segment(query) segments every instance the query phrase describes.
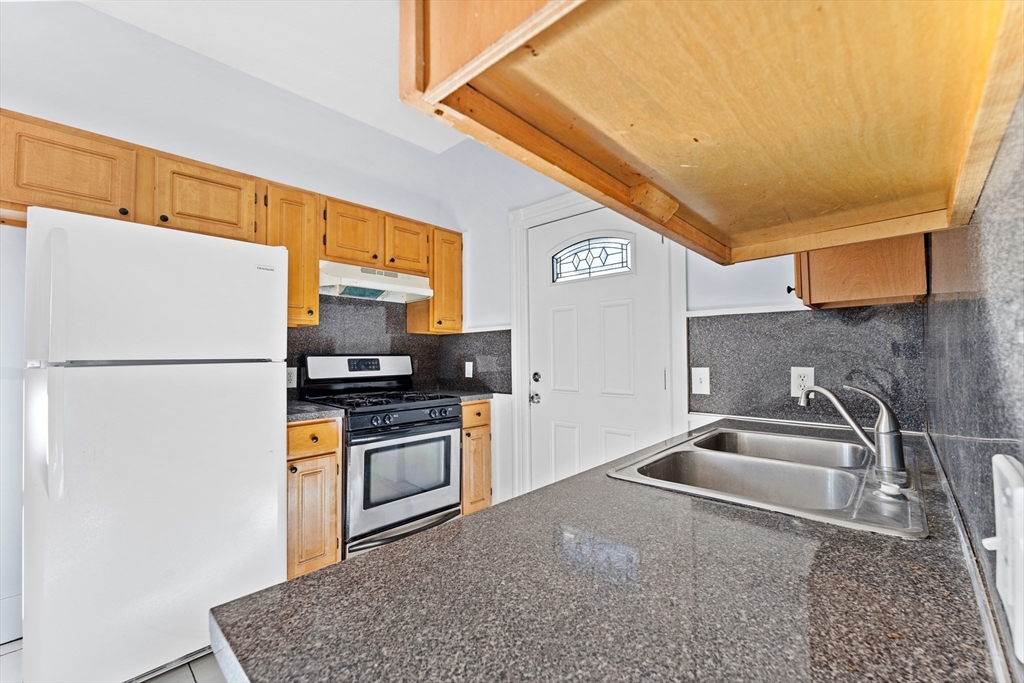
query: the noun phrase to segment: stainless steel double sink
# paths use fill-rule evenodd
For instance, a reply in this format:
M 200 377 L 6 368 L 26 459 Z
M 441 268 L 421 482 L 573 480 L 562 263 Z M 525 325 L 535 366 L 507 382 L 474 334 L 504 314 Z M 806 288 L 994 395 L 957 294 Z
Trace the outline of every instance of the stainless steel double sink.
M 760 508 L 857 529 L 910 538 L 923 538 L 928 534 L 915 458 L 908 459 L 906 479 L 895 493 L 891 485 L 882 492 L 871 454 L 864 446 L 841 438 L 822 438 L 764 431 L 716 429 L 655 452 L 644 451 L 632 462 L 609 471 L 610 477 Z

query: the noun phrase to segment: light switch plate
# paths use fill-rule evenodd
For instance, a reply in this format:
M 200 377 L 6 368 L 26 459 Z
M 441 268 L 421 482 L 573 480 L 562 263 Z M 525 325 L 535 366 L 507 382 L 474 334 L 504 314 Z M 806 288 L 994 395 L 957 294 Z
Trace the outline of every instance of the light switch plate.
M 473 362 L 468 360 L 465 364 L 465 377 L 469 378 L 473 378 Z
M 1018 660 L 1024 662 L 1024 465 L 1004 455 L 998 454 L 993 457 L 993 481 L 996 536 L 982 540 L 982 544 L 986 549 L 996 552 L 996 588 L 1004 607 L 1011 630 L 1014 653 Z
M 710 395 L 710 387 L 709 368 L 705 367 L 693 367 L 691 370 L 691 394 L 697 394 Z
M 291 367 L 287 367 L 287 382 L 286 384 L 287 388 L 297 388 L 297 368 Z
M 804 389 L 814 385 L 814 367 L 791 367 L 791 397 L 800 397 Z

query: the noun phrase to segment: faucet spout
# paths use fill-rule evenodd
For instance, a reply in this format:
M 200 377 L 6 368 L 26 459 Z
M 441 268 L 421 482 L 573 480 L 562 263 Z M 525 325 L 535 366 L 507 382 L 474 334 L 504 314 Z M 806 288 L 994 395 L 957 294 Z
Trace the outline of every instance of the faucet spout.
M 799 399 L 799 405 L 803 407 L 809 406 L 810 400 L 816 394 L 820 394 L 829 399 L 836 409 L 864 444 L 872 453 L 877 455 L 877 450 L 876 445 L 870 438 L 856 420 L 848 411 L 845 406 L 834 393 L 829 390 L 819 386 L 812 386 L 803 390 Z
M 879 405 L 880 410 L 875 426 L 875 440 L 872 441 L 838 398 L 829 390 L 819 386 L 813 386 L 802 391 L 798 404 L 804 407 L 809 405 L 810 398 L 820 393 L 830 400 L 840 414 L 862 441 L 876 457 L 876 468 L 886 474 L 904 473 L 905 469 L 903 452 L 901 426 L 891 408 L 878 396 L 860 387 L 844 385 L 844 389 L 850 390 L 866 395 Z

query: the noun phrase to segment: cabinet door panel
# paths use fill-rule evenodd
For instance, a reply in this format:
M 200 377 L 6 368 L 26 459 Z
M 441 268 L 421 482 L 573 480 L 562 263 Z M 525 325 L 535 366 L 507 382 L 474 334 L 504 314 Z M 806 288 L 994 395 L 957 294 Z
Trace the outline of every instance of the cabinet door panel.
M 432 287 L 434 291 L 434 323 L 438 325 L 438 331 L 460 332 L 462 328 L 462 234 L 445 230 L 435 230 L 433 251 L 434 257 Z
M 222 237 L 253 242 L 255 235 L 255 211 L 256 189 L 255 180 L 241 175 L 165 158 L 156 157 L 156 193 L 155 208 L 157 225 Z
M 472 428 L 463 432 L 463 456 L 462 460 L 463 472 L 462 494 L 463 498 L 462 511 L 464 516 L 491 506 L 490 426 L 485 425 Z
M 43 206 L 127 220 L 133 220 L 136 153 L 133 149 L 4 116 L 0 120 L 0 146 L 4 150 L 0 164 L 0 199 L 17 204 Z
M 326 235 L 323 254 L 326 259 L 348 263 L 383 268 L 383 239 L 380 212 L 355 205 L 328 199 L 326 203 Z
M 288 577 L 292 578 L 337 562 L 339 550 L 339 536 L 337 495 L 338 483 L 338 455 L 331 455 L 288 462 Z
M 424 275 L 428 274 L 429 248 L 429 238 L 430 226 L 417 222 L 403 219 L 392 216 L 385 216 L 385 241 L 386 263 L 385 268 L 400 271 Z
M 288 326 L 318 325 L 319 298 L 318 236 L 319 232 L 318 209 L 318 197 L 314 194 L 272 185 L 267 188 L 268 208 L 267 226 L 268 244 L 275 246 L 285 246 L 288 250 Z

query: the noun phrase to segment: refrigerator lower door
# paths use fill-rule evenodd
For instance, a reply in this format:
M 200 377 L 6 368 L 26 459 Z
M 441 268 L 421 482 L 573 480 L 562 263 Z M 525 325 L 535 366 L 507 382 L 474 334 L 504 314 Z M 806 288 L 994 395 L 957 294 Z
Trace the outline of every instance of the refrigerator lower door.
M 26 360 L 53 363 L 75 361 L 238 360 L 259 359 L 284 360 L 286 355 L 287 301 L 287 249 L 49 209 L 29 207 L 26 252 Z
M 286 580 L 286 482 L 285 367 L 283 363 L 227 363 L 195 365 L 119 366 L 30 369 L 26 372 L 24 639 L 23 670 L 25 681 L 125 681 L 209 645 L 208 612 L 211 607 Z

